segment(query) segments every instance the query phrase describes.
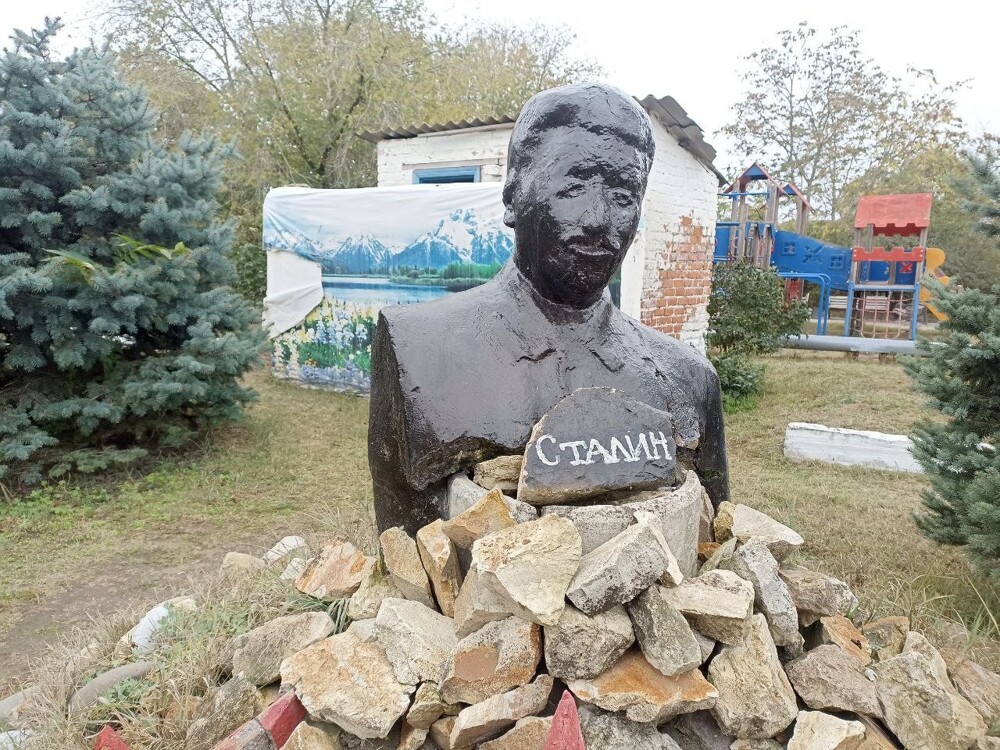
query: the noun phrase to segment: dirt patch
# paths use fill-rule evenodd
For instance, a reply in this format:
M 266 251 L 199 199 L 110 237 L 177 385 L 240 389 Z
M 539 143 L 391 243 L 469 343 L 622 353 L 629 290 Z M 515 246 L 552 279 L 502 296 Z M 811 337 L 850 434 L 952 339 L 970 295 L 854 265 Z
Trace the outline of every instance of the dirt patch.
M 259 535 L 237 534 L 228 529 L 218 529 L 206 536 L 205 524 L 197 523 L 189 529 L 158 530 L 131 541 L 139 542 L 142 552 L 115 556 L 83 565 L 72 577 L 54 585 L 44 593 L 8 609 L 14 621 L 0 633 L 0 663 L 5 664 L 0 680 L 0 695 L 6 695 L 22 688 L 28 679 L 33 664 L 43 658 L 47 650 L 72 628 L 81 627 L 108 614 L 130 609 L 140 613 L 159 602 L 184 591 L 189 578 L 202 576 L 218 567 L 227 551 L 259 553 L 263 546 L 273 543 L 273 532 L 263 532 Z M 190 543 L 192 539 L 201 540 L 194 547 Z

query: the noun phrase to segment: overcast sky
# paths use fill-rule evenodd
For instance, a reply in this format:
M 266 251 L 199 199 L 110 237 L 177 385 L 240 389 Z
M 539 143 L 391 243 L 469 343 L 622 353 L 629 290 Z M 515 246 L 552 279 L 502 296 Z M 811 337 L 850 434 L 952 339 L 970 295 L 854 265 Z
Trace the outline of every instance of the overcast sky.
M 970 80 L 969 87 L 958 96 L 959 112 L 974 132 L 1000 132 L 1000 66 L 996 61 L 998 42 L 991 4 L 970 0 L 952 0 L 936 7 L 910 2 L 874 0 L 824 0 L 802 3 L 762 3 L 754 1 L 698 2 L 615 0 L 605 3 L 583 0 L 425 0 L 441 21 L 458 24 L 464 17 L 528 25 L 538 22 L 568 26 L 576 36 L 574 52 L 597 60 L 607 73 L 607 80 L 640 97 L 648 94 L 673 96 L 703 128 L 709 141 L 720 148 L 719 167 L 726 168 L 725 143 L 715 132 L 727 122 L 730 107 L 740 96 L 742 58 L 757 48 L 775 43 L 777 30 L 793 27 L 803 20 L 820 29 L 842 24 L 861 30 L 864 51 L 892 73 L 903 74 L 908 66 L 933 69 L 940 81 Z M 5 39 L 14 27 L 38 26 L 45 15 L 62 15 L 68 24 L 67 37 L 77 44 L 86 43 L 88 25 L 93 16 L 92 0 L 0 0 L 0 35 Z

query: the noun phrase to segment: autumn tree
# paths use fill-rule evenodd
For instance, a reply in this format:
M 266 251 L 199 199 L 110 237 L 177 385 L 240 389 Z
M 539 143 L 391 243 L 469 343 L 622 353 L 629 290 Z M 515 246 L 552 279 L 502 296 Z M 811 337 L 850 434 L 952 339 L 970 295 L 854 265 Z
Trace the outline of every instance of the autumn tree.
M 516 112 L 527 98 L 540 89 L 596 75 L 593 65 L 569 56 L 570 34 L 542 26 L 527 31 L 499 25 L 448 30 L 437 25 L 419 0 L 106 0 L 110 22 L 105 30 L 131 79 L 145 85 L 153 101 L 165 114 L 160 126 L 173 132 L 196 126 L 213 130 L 234 141 L 242 158 L 228 169 L 225 184 L 230 210 L 240 221 L 240 238 L 249 262 L 257 262 L 256 271 L 241 264 L 241 275 L 260 274 L 259 232 L 261 203 L 268 188 L 278 184 L 302 184 L 322 188 L 359 187 L 375 183 L 375 149 L 356 134 L 414 122 L 431 122 Z M 258 282 L 248 294 L 260 298 Z
M 807 196 L 819 219 L 838 219 L 854 212 L 843 198 L 843 187 L 887 171 L 925 151 L 959 142 L 963 125 L 955 112 L 954 95 L 962 83 L 940 84 L 931 71 L 911 69 L 904 79 L 890 74 L 861 52 L 858 32 L 842 26 L 832 29 L 825 39 L 805 22 L 794 29 L 780 31 L 777 45 L 754 52 L 745 58 L 749 68 L 743 76 L 746 93 L 733 107 L 733 120 L 721 130 L 734 141 L 736 154 L 745 161 L 761 161 L 784 179 L 792 180 Z

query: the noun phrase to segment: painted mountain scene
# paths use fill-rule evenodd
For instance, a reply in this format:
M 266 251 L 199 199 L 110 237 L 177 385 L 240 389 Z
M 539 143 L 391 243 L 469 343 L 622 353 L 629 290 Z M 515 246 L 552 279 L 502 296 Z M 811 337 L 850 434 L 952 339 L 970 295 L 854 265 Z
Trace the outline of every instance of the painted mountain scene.
M 475 184 L 344 190 L 313 190 L 283 189 L 270 193 L 264 207 L 264 247 L 269 252 L 289 252 L 313 262 L 320 267 L 324 301 L 299 324 L 275 338 L 274 362 L 277 375 L 342 389 L 367 391 L 370 369 L 370 343 L 378 310 L 385 305 L 421 302 L 472 288 L 491 279 L 514 253 L 513 232 L 502 223 L 503 210 L 499 184 Z

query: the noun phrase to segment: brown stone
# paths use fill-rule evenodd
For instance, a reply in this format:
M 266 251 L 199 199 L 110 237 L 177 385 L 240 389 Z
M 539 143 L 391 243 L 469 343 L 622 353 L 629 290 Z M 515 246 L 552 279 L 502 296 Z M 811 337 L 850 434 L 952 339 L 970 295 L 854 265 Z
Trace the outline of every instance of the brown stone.
M 449 520 L 443 521 L 441 529 L 458 548 L 470 549 L 475 541 L 496 531 L 516 525 L 516 522 L 503 500 L 502 493 L 498 490 L 492 490 L 476 502 L 473 506 Z
M 858 660 L 861 665 L 866 666 L 871 663 L 871 651 L 866 637 L 852 622 L 842 615 L 835 615 L 820 618 L 819 639 L 821 643 L 835 644 Z
M 375 558 L 366 556 L 349 542 L 331 542 L 324 546 L 319 555 L 311 561 L 296 580 L 295 586 L 301 593 L 321 599 L 341 598 L 352 595 L 374 568 Z
M 419 728 L 428 728 L 441 717 L 445 715 L 457 715 L 462 707 L 445 702 L 441 696 L 439 688 L 435 683 L 425 682 L 418 687 L 405 721 L 412 726 Z
M 792 599 L 799 614 L 800 623 L 803 627 L 811 625 L 823 616 L 840 615 L 846 614 L 858 605 L 858 601 L 845 582 L 827 575 L 796 566 L 791 566 L 780 569 L 779 573 L 789 589 Z
M 421 750 L 425 745 L 425 741 L 429 733 L 428 728 L 420 728 L 414 727 L 404 722 L 400 734 L 400 738 L 397 750 Z
M 479 750 L 544 750 L 548 734 L 552 724 L 552 717 L 529 716 L 519 720 L 514 727 L 500 737 L 480 744 Z
M 544 674 L 539 676 L 530 684 L 509 691 L 463 709 L 455 719 L 450 735 L 450 747 L 454 750 L 462 750 L 498 736 L 514 725 L 520 719 L 540 713 L 546 705 L 554 683 L 550 676 Z
M 882 711 L 878 701 L 875 684 L 865 676 L 863 667 L 855 656 L 848 653 L 838 646 L 830 644 L 820 646 L 808 652 L 804 656 L 785 665 L 785 671 L 796 692 L 808 707 L 817 710 L 851 712 L 881 717 Z
M 904 616 L 891 616 L 878 619 L 862 626 L 861 631 L 868 641 L 871 651 L 876 657 L 878 661 L 883 661 L 901 653 L 909 630 L 909 619 Z
M 993 726 L 1000 723 L 1000 675 L 985 669 L 968 658 L 962 658 L 948 666 L 948 674 L 960 694 L 971 703 L 976 710 L 981 714 L 988 725 Z
M 503 493 L 508 493 L 516 491 L 523 461 L 523 455 L 505 455 L 475 464 L 473 472 L 473 482 L 487 490 L 498 489 Z
M 627 718 L 633 721 L 660 724 L 676 716 L 713 707 L 718 696 L 716 689 L 708 683 L 698 669 L 668 678 L 647 662 L 639 648 L 634 647 L 606 672 L 592 680 L 570 680 L 566 684 L 579 699 L 609 711 L 624 711 Z
M 439 519 L 417 531 L 416 538 L 417 548 L 421 561 L 430 581 L 440 611 L 448 617 L 454 617 L 455 601 L 461 588 L 462 578 L 456 547 L 443 530 L 443 521 Z
M 379 538 L 385 567 L 391 579 L 406 599 L 419 602 L 431 608 L 437 607 L 431 591 L 431 586 L 419 555 L 416 542 L 401 528 L 396 527 L 384 530 Z
M 865 736 L 857 750 L 897 750 L 898 745 L 894 742 L 889 733 L 881 722 L 865 715 L 859 714 L 853 717 L 865 727 Z
M 721 545 L 720 543 L 714 542 L 701 542 L 698 546 L 698 557 L 700 561 L 704 561 L 710 558 Z
M 431 738 L 441 750 L 453 750 L 453 746 L 451 742 L 451 733 L 456 721 L 456 716 L 449 716 L 438 720 L 433 723 L 430 728 L 430 734 Z
M 448 703 L 478 703 L 512 688 L 529 683 L 534 676 L 542 655 L 541 628 L 516 617 L 509 617 L 500 621 L 492 622 L 458 642 L 445 664 L 441 686 L 441 697 Z

